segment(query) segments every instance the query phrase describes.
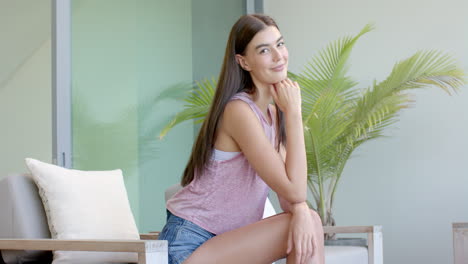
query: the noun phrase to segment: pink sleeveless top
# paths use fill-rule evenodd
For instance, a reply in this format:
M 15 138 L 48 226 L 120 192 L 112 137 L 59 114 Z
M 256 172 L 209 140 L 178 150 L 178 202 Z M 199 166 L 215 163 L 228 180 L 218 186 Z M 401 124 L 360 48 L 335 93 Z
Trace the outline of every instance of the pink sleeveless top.
M 258 221 L 262 219 L 265 204 L 269 188 L 253 169 L 241 151 L 235 156 L 227 160 L 211 160 L 205 167 L 202 175 L 197 175 L 193 181 L 175 194 L 167 203 L 167 209 L 175 215 L 190 221 L 210 232 L 218 235 L 223 233 Z M 242 92 L 235 95 L 231 100 L 242 100 L 248 104 L 261 122 L 266 135 L 274 146 L 276 137 L 275 118 L 270 104 L 268 111 L 272 121 L 270 126 L 262 112 L 247 93 Z

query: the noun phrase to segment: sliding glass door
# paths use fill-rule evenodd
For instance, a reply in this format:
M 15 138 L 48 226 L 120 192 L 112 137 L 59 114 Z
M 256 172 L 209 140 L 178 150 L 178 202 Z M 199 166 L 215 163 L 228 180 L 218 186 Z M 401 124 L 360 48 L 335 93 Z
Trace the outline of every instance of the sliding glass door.
M 160 230 L 165 222 L 165 209 L 164 192 L 169 186 L 178 183 L 189 156 L 197 128 L 190 122 L 179 125 L 162 140 L 158 138 L 159 132 L 183 107 L 180 97 L 181 87 L 190 87 L 194 80 L 217 77 L 222 61 L 225 45 L 230 28 L 235 20 L 246 11 L 245 1 L 217 0 L 192 1 L 138 0 L 69 0 L 69 31 L 70 35 L 69 66 L 60 67 L 60 61 L 56 65 L 56 73 L 70 66 L 69 86 L 66 81 L 56 87 L 58 94 L 69 87 L 70 93 L 70 132 L 60 132 L 60 126 L 67 126 L 66 121 L 57 127 L 57 138 L 69 136 L 70 147 L 60 150 L 66 143 L 57 143 L 57 161 L 59 165 L 85 170 L 99 170 L 122 169 L 130 203 L 140 231 Z M 71 164 L 63 164 L 62 157 L 69 158 Z M 58 95 L 56 102 L 67 102 Z M 67 57 L 65 51 L 57 56 Z M 58 21 L 57 25 L 63 25 L 67 22 Z M 55 0 L 56 5 L 65 1 Z M 57 43 L 62 43 L 58 34 Z M 64 77 L 66 72 L 55 77 Z M 59 10 L 60 15 L 68 12 Z M 58 114 L 63 112 L 57 107 Z
M 160 97 L 162 93 L 181 83 L 190 84 L 192 80 L 191 2 L 187 0 L 182 1 L 126 0 L 104 0 L 96 1 L 74 0 L 72 4 L 71 36 L 72 42 L 72 155 L 73 167 L 78 169 L 95 170 L 122 169 L 132 209 L 141 230 L 150 229 L 154 223 L 164 223 L 164 189 L 178 181 L 193 141 L 193 125 L 189 122 L 178 127 L 161 142 L 158 138 L 159 131 L 182 106 L 182 102 Z

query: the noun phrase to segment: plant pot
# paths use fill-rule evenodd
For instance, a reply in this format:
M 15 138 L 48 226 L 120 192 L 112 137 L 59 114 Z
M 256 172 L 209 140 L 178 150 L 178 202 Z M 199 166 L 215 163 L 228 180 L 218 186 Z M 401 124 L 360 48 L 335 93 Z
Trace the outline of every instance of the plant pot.
M 358 246 L 367 247 L 367 239 L 363 238 L 336 238 L 338 239 L 326 240 L 325 241 L 325 246 Z

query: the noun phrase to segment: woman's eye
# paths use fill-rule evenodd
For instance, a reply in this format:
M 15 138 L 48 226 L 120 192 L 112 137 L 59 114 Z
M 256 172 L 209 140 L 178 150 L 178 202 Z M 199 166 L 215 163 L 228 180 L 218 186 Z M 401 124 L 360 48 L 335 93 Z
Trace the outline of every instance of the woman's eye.
M 260 54 L 263 54 L 268 52 L 268 49 L 265 48 L 265 49 L 260 50 Z
M 280 42 L 276 45 L 279 47 L 283 46 L 286 44 L 284 42 Z

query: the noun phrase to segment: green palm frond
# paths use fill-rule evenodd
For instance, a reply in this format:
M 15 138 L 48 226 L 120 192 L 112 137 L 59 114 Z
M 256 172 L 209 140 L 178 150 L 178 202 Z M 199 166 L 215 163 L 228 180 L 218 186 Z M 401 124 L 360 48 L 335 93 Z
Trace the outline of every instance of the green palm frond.
M 348 67 L 347 62 L 351 52 L 355 44 L 360 37 L 374 29 L 373 24 L 367 24 L 361 31 L 359 34 L 353 37 L 349 36 L 341 38 L 336 41 L 331 43 L 323 50 L 318 53 L 318 55 L 314 56 L 309 63 L 307 63 L 303 72 L 299 75 L 315 83 L 316 85 L 303 87 L 303 90 L 308 90 L 312 88 L 319 91 L 331 87 L 341 91 L 353 87 L 354 82 L 350 83 L 350 79 L 345 77 L 348 71 Z
M 434 86 L 440 88 L 449 94 L 457 91 L 460 87 L 464 85 L 464 72 L 457 65 L 455 60 L 448 55 L 435 51 L 428 51 L 424 52 L 418 52 L 409 58 L 395 65 L 389 77 L 384 81 L 378 84 L 374 84 L 372 88 L 367 90 L 357 102 L 356 109 L 353 119 L 354 126 L 353 130 L 354 137 L 358 138 L 362 136 L 366 137 L 369 132 L 384 128 L 387 124 L 382 120 L 394 118 L 400 109 L 409 107 L 412 101 L 408 95 L 403 93 L 410 89 L 427 88 Z
M 202 123 L 207 114 L 211 105 L 212 98 L 213 98 L 216 85 L 216 81 L 213 77 L 211 80 L 205 79 L 200 82 L 196 82 L 196 87 L 190 91 L 189 95 L 184 99 L 185 103 L 184 108 L 181 112 L 177 113 L 174 119 L 165 126 L 160 133 L 159 138 L 162 139 L 172 128 L 181 123 L 185 121 L 191 120 L 195 120 L 196 123 Z
M 188 103 L 187 107 L 196 106 L 208 106 L 208 108 L 211 104 L 212 98 L 213 98 L 216 85 L 216 81 L 213 77 L 211 80 L 205 79 L 200 82 L 196 82 L 196 87 L 185 101 Z

